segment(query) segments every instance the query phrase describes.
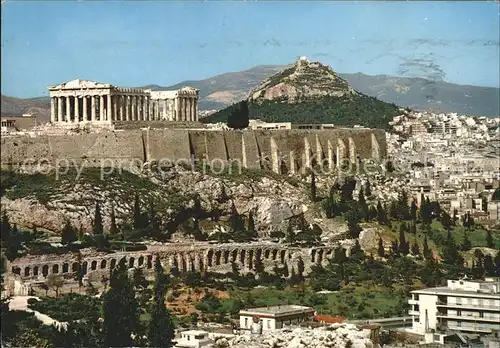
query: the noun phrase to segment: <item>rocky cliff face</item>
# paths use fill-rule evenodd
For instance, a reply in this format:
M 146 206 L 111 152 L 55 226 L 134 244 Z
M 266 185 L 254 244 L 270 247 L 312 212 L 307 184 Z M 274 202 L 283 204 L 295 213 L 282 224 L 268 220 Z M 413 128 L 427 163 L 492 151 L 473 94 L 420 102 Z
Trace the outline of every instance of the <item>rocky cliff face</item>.
M 288 102 L 299 102 L 316 98 L 329 96 L 340 97 L 358 94 L 348 84 L 348 83 L 329 67 L 318 62 L 311 62 L 305 57 L 301 57 L 294 65 L 270 77 L 250 92 L 249 100 L 257 102 L 261 102 L 265 100 L 284 100 Z
M 105 230 L 109 227 L 111 212 L 113 208 L 119 224 L 131 219 L 135 193 L 139 194 L 143 211 L 148 211 L 150 202 L 154 202 L 155 210 L 165 223 L 176 220 L 181 212 L 194 206 L 197 195 L 203 211 L 207 213 L 219 212 L 224 215 L 229 213 L 233 202 L 239 214 L 253 213 L 256 226 L 263 235 L 273 230 L 286 228 L 283 224 L 287 218 L 303 213 L 307 210 L 307 198 L 303 190 L 292 185 L 286 181 L 264 176 L 251 179 L 237 177 L 232 180 L 192 171 L 177 166 L 160 171 L 148 169 L 108 176 L 103 179 L 99 178 L 99 168 L 87 168 L 78 179 L 68 174 L 56 179 L 50 176 L 44 177 L 42 183 L 39 176 L 24 175 L 15 179 L 16 184 L 9 188 L 1 199 L 2 209 L 7 211 L 11 221 L 21 227 L 31 228 L 35 227 L 52 231 L 61 231 L 67 219 L 76 227 L 87 232 L 91 232 L 96 202 L 100 204 Z

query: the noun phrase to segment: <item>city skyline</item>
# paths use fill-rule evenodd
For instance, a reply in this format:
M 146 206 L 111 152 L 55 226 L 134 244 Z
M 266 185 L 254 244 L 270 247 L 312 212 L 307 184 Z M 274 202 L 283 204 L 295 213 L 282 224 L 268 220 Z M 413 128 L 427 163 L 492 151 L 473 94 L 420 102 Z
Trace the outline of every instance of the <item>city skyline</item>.
M 499 87 L 499 4 L 492 2 L 392 2 L 388 3 L 376 2 L 205 2 L 201 3 L 163 2 L 42 2 L 14 2 L 2 3 L 2 94 L 17 97 L 32 97 L 48 95 L 47 86 L 79 78 L 127 86 L 140 86 L 151 84 L 166 86 L 188 80 L 199 80 L 223 73 L 246 70 L 258 65 L 289 64 L 301 55 L 328 64 L 337 72 L 348 73 L 382 74 L 407 77 L 419 77 L 460 84 Z

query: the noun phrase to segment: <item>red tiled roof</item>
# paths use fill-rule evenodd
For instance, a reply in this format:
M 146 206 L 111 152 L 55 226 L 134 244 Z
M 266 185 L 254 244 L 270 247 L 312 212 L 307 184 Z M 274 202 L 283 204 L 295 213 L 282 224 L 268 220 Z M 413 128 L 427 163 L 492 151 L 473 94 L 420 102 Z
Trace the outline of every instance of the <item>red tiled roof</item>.
M 331 323 L 342 323 L 344 320 L 344 318 L 340 317 L 335 317 L 324 315 L 314 315 L 314 320 L 318 322 Z

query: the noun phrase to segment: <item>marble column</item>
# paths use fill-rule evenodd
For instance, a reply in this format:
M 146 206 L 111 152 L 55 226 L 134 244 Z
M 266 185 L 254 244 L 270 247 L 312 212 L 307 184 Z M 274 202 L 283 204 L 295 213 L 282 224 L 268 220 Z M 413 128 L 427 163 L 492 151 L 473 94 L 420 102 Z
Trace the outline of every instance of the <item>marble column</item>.
M 104 119 L 104 97 L 105 96 L 101 95 L 99 97 L 99 111 L 100 121 L 102 122 Z
M 87 122 L 88 120 L 88 101 L 87 96 L 83 96 L 82 98 L 83 108 L 83 122 Z
M 55 97 L 51 97 L 51 112 L 50 119 L 51 123 L 53 123 L 55 122 L 56 114 L 56 105 Z
M 74 121 L 75 123 L 79 123 L 80 121 L 80 116 L 79 103 L 79 99 L 76 95 L 74 98 L 74 108 L 75 116 Z
M 66 122 L 71 122 L 71 105 L 70 98 L 72 97 L 65 97 L 66 107 Z
M 57 97 L 58 100 L 57 121 L 60 122 L 63 120 L 63 101 L 62 97 Z
M 136 117 L 136 96 L 131 96 L 131 106 L 132 112 L 131 119 L 132 121 L 136 121 L 137 120 Z
M 130 112 L 131 114 L 130 105 L 130 97 L 127 95 L 124 96 L 125 100 L 126 111 L 125 109 L 125 111 L 126 121 L 130 121 Z
M 198 120 L 198 100 L 196 97 L 194 100 L 194 121 L 197 122 Z
M 96 96 L 92 95 L 94 96 L 91 96 L 91 121 L 94 122 L 96 121 Z
M 143 121 L 147 121 L 148 113 L 147 114 L 146 103 L 146 97 L 141 97 L 141 104 L 142 108 L 141 113 L 141 117 Z
M 174 97 L 174 104 L 173 119 L 174 121 L 178 121 L 178 115 L 179 115 L 178 111 L 179 105 L 178 98 L 176 97 Z
M 111 94 L 110 94 L 106 96 L 107 102 L 107 107 L 106 120 L 111 122 L 112 120 L 113 122 L 112 111 L 112 105 L 113 99 Z
M 184 115 L 183 111 L 184 105 L 184 101 L 183 97 L 180 97 L 179 100 L 179 119 L 177 120 L 182 121 L 183 121 Z
M 149 97 L 145 97 L 146 103 L 146 119 L 147 121 L 151 121 L 151 109 L 150 111 L 151 106 L 150 99 Z
M 119 100 L 120 97 L 119 96 L 115 96 L 114 98 L 112 97 L 113 106 L 112 104 L 113 111 L 113 121 L 117 121 L 118 120 L 118 116 Z

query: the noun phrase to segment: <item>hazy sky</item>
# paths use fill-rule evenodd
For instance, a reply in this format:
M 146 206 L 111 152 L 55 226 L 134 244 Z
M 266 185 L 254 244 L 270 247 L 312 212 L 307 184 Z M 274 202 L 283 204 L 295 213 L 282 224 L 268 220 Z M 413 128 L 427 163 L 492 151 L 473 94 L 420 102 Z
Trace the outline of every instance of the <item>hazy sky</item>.
M 260 64 L 285 64 L 293 62 L 299 55 L 331 65 L 337 72 L 416 76 L 462 84 L 499 86 L 499 32 L 500 28 L 499 3 L 487 2 L 295 2 L 288 1 L 262 2 L 205 1 L 201 2 L 161 1 L 91 2 L 16 2 L 11 0 L 2 4 L 2 23 L 1 80 L 2 94 L 20 97 L 48 95 L 47 86 L 79 78 L 125 86 L 156 84 L 166 86 L 186 80 L 196 80 L 227 72 L 244 70 Z

